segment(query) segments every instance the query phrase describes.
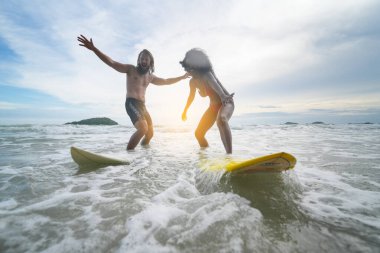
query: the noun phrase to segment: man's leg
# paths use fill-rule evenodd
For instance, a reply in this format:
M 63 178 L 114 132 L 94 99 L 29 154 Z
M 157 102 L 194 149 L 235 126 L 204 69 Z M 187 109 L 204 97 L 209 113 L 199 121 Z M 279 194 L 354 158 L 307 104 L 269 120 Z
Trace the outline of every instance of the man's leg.
M 143 136 L 148 132 L 148 126 L 147 121 L 143 119 L 139 119 L 134 125 L 137 130 L 130 138 L 127 148 L 127 150 L 131 150 L 135 148 L 140 141 Z
M 142 139 L 141 145 L 148 145 L 153 136 L 153 125 L 149 125 L 148 128 L 148 129 L 143 140 Z
M 217 112 L 216 114 L 210 106 L 203 115 L 199 123 L 195 132 L 195 136 L 198 141 L 199 145 L 202 147 L 208 147 L 208 143 L 206 139 L 205 140 L 205 135 L 215 122 L 216 120 Z
M 141 145 L 148 145 L 153 136 L 153 125 L 151 117 L 149 113 L 145 107 L 144 110 L 144 117 L 147 123 L 148 129 L 143 140 L 142 139 Z

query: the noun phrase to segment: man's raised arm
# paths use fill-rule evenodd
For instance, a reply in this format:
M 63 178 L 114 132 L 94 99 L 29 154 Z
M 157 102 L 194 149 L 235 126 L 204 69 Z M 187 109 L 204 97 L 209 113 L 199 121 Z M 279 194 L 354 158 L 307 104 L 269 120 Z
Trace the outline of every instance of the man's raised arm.
M 94 52 L 102 61 L 119 72 L 124 73 L 128 73 L 132 65 L 119 63 L 120 62 L 115 61 L 111 58 L 103 53 L 98 49 L 94 46 L 92 39 L 88 40 L 85 36 L 81 35 L 79 36 L 81 37 L 77 37 L 77 39 L 81 44 L 78 45 L 85 47 L 90 50 Z

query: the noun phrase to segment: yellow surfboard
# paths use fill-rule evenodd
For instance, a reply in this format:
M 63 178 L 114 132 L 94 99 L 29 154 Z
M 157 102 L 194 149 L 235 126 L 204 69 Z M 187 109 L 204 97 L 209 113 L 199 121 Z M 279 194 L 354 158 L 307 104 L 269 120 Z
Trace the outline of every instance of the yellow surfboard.
M 78 147 L 71 147 L 71 155 L 73 160 L 81 167 L 89 167 L 91 166 L 96 167 L 100 167 L 120 165 L 126 165 L 130 164 L 130 162 L 125 160 L 118 159 L 102 155 L 97 154 L 77 148 Z
M 296 162 L 296 158 L 290 154 L 283 152 L 279 152 L 281 153 L 277 153 L 256 158 L 240 162 L 233 161 L 227 164 L 225 168 L 227 172 L 231 172 L 233 174 L 247 174 L 259 172 L 279 172 L 287 170 L 294 168 Z

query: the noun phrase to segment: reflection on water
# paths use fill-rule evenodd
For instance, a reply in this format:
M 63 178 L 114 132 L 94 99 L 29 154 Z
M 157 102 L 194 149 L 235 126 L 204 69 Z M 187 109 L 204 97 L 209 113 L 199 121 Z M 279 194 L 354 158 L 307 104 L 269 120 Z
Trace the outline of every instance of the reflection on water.
M 215 192 L 232 192 L 250 201 L 250 206 L 260 211 L 263 216 L 263 221 L 268 227 L 269 232 L 275 238 L 285 240 L 288 236 L 287 224 L 292 224 L 296 223 L 302 226 L 306 221 L 306 217 L 303 210 L 300 205 L 300 200 L 302 197 L 302 188 L 292 171 L 278 173 L 274 172 L 264 173 L 257 173 L 240 175 L 236 175 L 226 172 L 224 168 L 231 160 L 229 156 L 218 159 L 209 159 L 205 152 L 200 152 L 199 157 L 199 169 L 196 176 L 196 188 L 203 194 L 209 194 Z
M 284 172 L 282 173 L 263 173 L 251 174 L 243 176 L 231 176 L 227 175 L 223 177 L 221 183 L 223 190 L 227 191 L 231 191 L 249 200 L 252 207 L 260 211 L 263 216 L 263 222 L 266 226 L 270 235 L 275 239 L 282 240 L 288 240 L 290 235 L 289 234 L 288 225 L 297 226 L 302 226 L 306 220 L 305 217 L 304 211 L 300 206 L 299 200 L 302 196 L 302 192 L 296 181 L 292 179 L 289 175 Z
M 229 192 L 234 193 L 250 201 L 250 206 L 255 209 L 259 210 L 263 216 L 263 221 L 274 238 L 283 240 L 288 237 L 287 224 L 297 225 L 303 225 L 306 221 L 305 215 L 299 201 L 302 197 L 302 192 L 300 187 L 296 180 L 292 179 L 290 175 L 283 173 L 260 173 L 245 175 L 237 175 L 233 176 L 229 173 L 226 173 L 222 170 L 218 172 L 212 171 L 202 171 L 197 175 L 196 186 L 202 194 L 209 194 L 213 192 Z
M 300 194 L 302 193 L 300 184 L 293 175 L 291 171 L 279 173 L 257 173 L 238 175 L 231 174 L 225 171 L 225 165 L 231 161 L 231 157 L 224 157 L 220 159 L 209 159 L 205 153 L 200 152 L 199 157 L 199 169 L 196 183 L 197 187 L 202 193 L 206 194 L 217 191 L 232 192 L 237 194 L 247 199 L 251 202 L 251 206 L 260 210 L 266 219 L 273 219 L 277 221 L 293 219 L 299 219 L 301 214 L 298 207 L 300 203 L 296 203 L 300 198 Z
M 242 176 L 238 175 L 234 176 L 227 175 L 221 179 L 221 184 L 224 190 L 231 191 L 251 201 L 251 206 L 260 210 L 264 218 L 269 220 L 273 220 L 280 223 L 287 222 L 290 220 L 297 220 L 302 217 L 302 213 L 300 210 L 298 200 L 299 202 L 301 192 L 296 181 L 292 180 L 285 172 L 281 173 L 263 173 L 251 174 Z

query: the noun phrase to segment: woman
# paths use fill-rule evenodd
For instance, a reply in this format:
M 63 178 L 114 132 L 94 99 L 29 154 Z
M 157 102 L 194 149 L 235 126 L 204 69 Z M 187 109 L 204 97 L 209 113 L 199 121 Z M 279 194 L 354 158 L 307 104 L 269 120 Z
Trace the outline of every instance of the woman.
M 216 121 L 225 150 L 228 154 L 232 153 L 232 140 L 231 131 L 228 122 L 232 115 L 234 110 L 233 93 L 231 94 L 226 90 L 217 78 L 213 70 L 212 65 L 208 57 L 203 50 L 195 48 L 187 52 L 183 61 L 179 62 L 183 67 L 192 77 L 190 81 L 190 93 L 182 115 L 182 120 L 186 120 L 187 110 L 194 100 L 196 89 L 202 97 L 208 96 L 210 100 L 210 105 L 202 117 L 195 132 L 195 135 L 201 147 L 208 147 L 208 143 L 205 138 L 205 134 L 213 125 Z

